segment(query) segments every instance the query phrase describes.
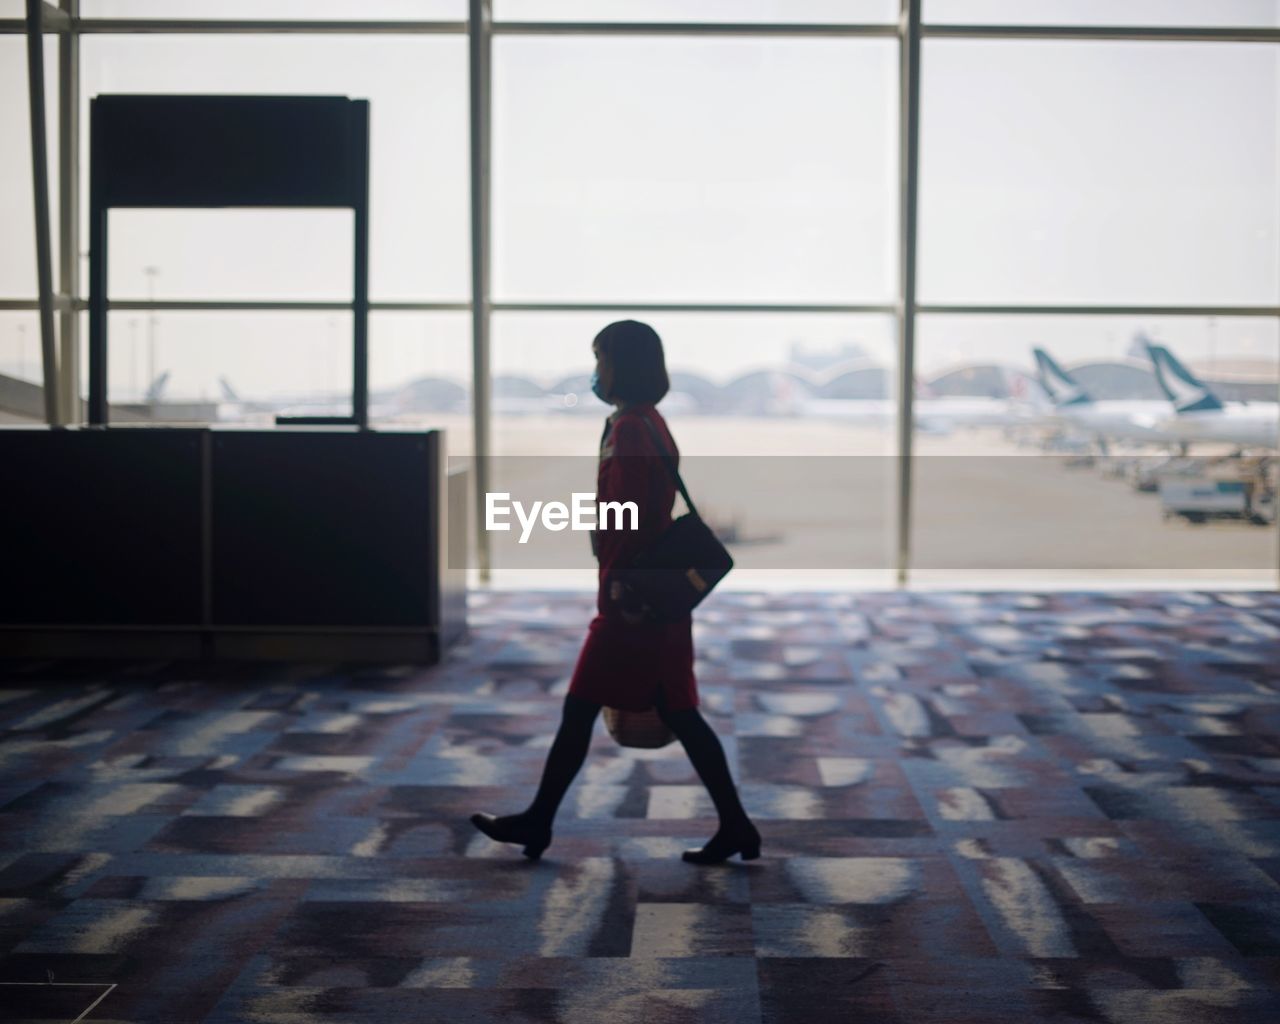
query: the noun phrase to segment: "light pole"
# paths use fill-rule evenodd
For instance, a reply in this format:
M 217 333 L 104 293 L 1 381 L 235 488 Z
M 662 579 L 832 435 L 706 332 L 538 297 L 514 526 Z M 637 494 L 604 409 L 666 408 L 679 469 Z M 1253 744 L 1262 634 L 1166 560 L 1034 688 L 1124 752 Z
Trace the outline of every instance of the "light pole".
M 336 387 L 336 378 L 334 362 L 334 354 L 337 350 L 337 331 L 338 323 L 336 317 L 330 316 L 327 320 L 327 332 L 326 357 L 324 361 L 325 367 L 321 375 L 322 383 L 319 387 L 332 389 Z
M 148 391 L 154 383 L 156 378 L 156 348 L 157 318 L 154 308 L 150 308 L 148 314 Z M 158 266 L 149 265 L 142 268 L 148 280 L 148 303 L 155 303 L 155 282 L 160 272 Z
M 141 401 L 142 393 L 139 388 L 138 377 L 138 317 L 131 317 L 129 322 L 130 334 L 131 378 L 131 390 L 135 400 Z

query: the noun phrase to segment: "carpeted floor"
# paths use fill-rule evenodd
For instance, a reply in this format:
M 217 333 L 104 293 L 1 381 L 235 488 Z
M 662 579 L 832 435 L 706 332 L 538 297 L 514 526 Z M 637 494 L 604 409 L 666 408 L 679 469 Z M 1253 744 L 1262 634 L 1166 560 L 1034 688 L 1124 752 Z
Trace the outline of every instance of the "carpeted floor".
M 70 1020 L 105 993 L 85 1020 L 145 1022 L 712 1022 L 1064 1022 L 1273 1024 L 1280 1019 L 1280 595 L 716 595 L 697 621 L 701 693 L 765 839 L 761 861 L 697 869 L 677 856 L 713 831 L 712 809 L 677 746 L 656 753 L 620 750 L 600 725 L 588 765 L 565 803 L 549 853 L 535 865 L 472 830 L 468 813 L 522 809 L 535 784 L 592 602 L 587 595 L 511 594 L 473 597 L 471 640 L 438 670 L 344 671 L 334 667 L 9 666 L 0 696 L 0 982 L 0 1019 Z

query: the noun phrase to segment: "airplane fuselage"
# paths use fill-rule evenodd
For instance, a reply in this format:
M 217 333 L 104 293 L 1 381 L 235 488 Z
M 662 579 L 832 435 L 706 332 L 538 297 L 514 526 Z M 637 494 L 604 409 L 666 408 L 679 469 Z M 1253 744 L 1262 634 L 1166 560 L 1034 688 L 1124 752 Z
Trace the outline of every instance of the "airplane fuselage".
M 1160 426 L 1186 442 L 1215 442 L 1251 447 L 1277 448 L 1278 444 L 1278 428 L 1280 424 L 1280 405 L 1269 402 L 1245 403 L 1226 403 L 1222 408 L 1188 412 L 1165 417 Z
M 953 429 L 964 427 L 999 426 L 1026 420 L 1025 404 L 1007 399 L 976 396 L 956 396 L 952 397 L 918 397 L 913 400 L 913 420 L 920 429 L 936 433 L 948 433 Z M 795 406 L 795 414 L 806 417 L 831 419 L 872 424 L 889 424 L 897 419 L 897 401 L 885 399 L 808 399 Z
M 1100 400 L 1056 407 L 1050 415 L 1053 419 L 1104 439 L 1150 442 L 1163 442 L 1178 441 L 1178 436 L 1163 426 L 1162 421 L 1168 417 L 1170 410 L 1169 402 L 1161 400 Z

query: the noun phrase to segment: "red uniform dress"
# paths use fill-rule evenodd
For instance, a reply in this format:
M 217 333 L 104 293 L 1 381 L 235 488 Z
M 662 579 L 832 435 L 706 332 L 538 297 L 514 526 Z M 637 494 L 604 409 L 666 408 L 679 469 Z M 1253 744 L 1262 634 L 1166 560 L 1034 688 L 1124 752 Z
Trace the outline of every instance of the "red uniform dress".
M 676 488 L 644 419 L 656 426 L 669 454 L 679 457 L 664 420 L 651 403 L 623 408 L 611 416 L 612 426 L 601 446 L 596 501 L 634 501 L 639 510 L 637 531 L 614 528 L 595 531 L 599 568 L 598 613 L 591 622 L 570 683 L 569 693 L 591 702 L 623 710 L 640 711 L 653 707 L 659 690 L 670 710 L 692 709 L 699 704 L 694 674 L 691 617 L 675 623 L 625 622 L 620 605 L 609 597 L 613 574 L 669 526 Z

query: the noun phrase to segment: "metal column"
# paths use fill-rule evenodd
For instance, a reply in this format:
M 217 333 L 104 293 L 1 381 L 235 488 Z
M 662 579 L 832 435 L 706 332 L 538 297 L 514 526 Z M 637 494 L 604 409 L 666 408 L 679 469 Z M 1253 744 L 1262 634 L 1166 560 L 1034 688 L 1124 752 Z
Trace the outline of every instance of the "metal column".
M 366 101 L 353 104 L 352 144 L 351 151 L 359 155 L 352 186 L 357 193 L 354 204 L 353 373 L 352 417 L 358 429 L 365 430 L 369 427 L 368 347 L 368 323 L 369 307 L 368 284 L 369 252 L 369 194 L 370 106 Z
M 62 0 L 62 8 L 72 20 L 72 30 L 59 35 L 59 153 L 60 269 L 59 290 L 61 298 L 60 319 L 59 387 L 58 400 L 61 423 L 68 424 L 80 421 L 80 380 L 79 321 L 74 302 L 79 293 L 79 205 L 80 79 L 79 68 L 80 40 L 74 24 L 79 15 L 80 0 Z
M 54 322 L 54 301 L 51 259 L 51 235 L 45 104 L 43 44 L 44 14 L 43 0 L 27 0 L 27 35 L 28 75 L 35 223 L 40 328 L 41 332 L 43 395 L 46 419 L 50 426 L 60 426 L 58 396 L 57 343 Z
M 899 587 L 906 586 L 910 562 L 910 554 L 913 468 L 912 464 L 917 253 L 917 210 L 919 167 L 920 41 L 921 0 L 902 0 L 899 37 L 900 65 L 899 175 L 900 185 L 900 258 L 898 328 L 898 469 L 896 558 L 896 581 Z
M 106 265 L 108 212 L 103 200 L 103 176 L 95 166 L 102 157 L 100 118 L 96 115 L 97 99 L 90 103 L 90 159 L 89 318 L 89 376 L 87 422 L 92 425 L 106 425 L 108 412 L 106 367 L 107 307 L 107 288 Z
M 490 452 L 490 314 L 489 291 L 490 161 L 490 122 L 492 15 L 490 0 L 469 0 L 470 96 L 472 329 L 473 351 L 472 408 L 473 415 L 476 548 L 481 581 L 488 581 L 490 574 L 490 548 L 484 520 L 485 496 L 489 486 L 488 460 Z

